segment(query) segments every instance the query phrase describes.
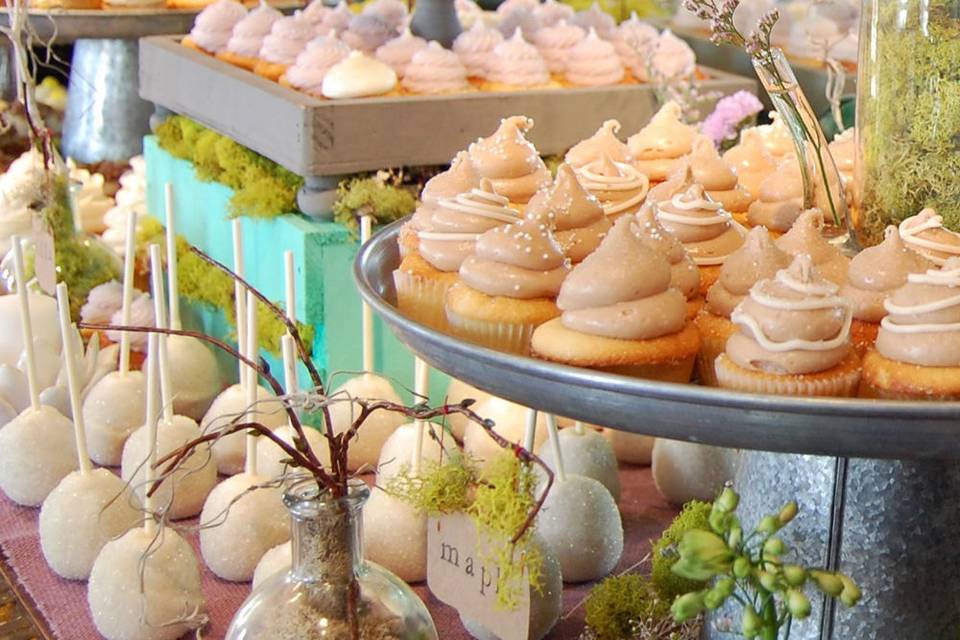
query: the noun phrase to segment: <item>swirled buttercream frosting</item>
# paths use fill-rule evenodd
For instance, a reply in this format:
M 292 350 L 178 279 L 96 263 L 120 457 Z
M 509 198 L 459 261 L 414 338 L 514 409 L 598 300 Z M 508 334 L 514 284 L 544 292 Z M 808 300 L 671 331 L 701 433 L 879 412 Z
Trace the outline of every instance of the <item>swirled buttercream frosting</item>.
M 477 175 L 490 180 L 497 193 L 506 197 L 513 203 L 525 204 L 536 192 L 550 184 L 550 174 L 534 146 L 525 138 L 524 133 L 533 127 L 532 119 L 522 116 L 512 116 L 502 120 L 496 132 L 491 136 L 471 144 L 468 151 Z
M 796 156 L 788 156 L 783 157 L 776 169 L 765 178 L 757 194 L 758 199 L 751 204 L 748 210 L 747 219 L 751 226 L 763 225 L 774 231 L 785 232 L 791 228 L 803 209 L 803 180 L 799 163 Z
M 332 29 L 337 32 L 338 35 L 347 30 L 355 14 L 349 8 L 345 0 L 341 0 L 333 10 L 326 13 L 321 24 L 319 31 L 325 33 Z
M 450 168 L 428 180 L 421 193 L 421 200 L 425 205 L 436 206 L 441 198 L 452 198 L 461 193 L 469 191 L 480 184 L 480 177 L 474 169 L 467 151 L 461 151 L 453 158 Z
M 676 102 L 670 101 L 663 105 L 646 126 L 628 139 L 627 144 L 636 166 L 652 180 L 664 180 L 676 167 L 678 159 L 690 153 L 696 129 L 682 122 L 682 109 Z
M 225 48 L 233 32 L 234 26 L 247 15 L 247 10 L 242 4 L 233 0 L 218 0 L 203 9 L 197 17 L 189 35 L 200 48 L 211 53 L 216 53 Z
M 322 86 L 324 78 L 329 69 L 343 60 L 350 54 L 350 48 L 336 37 L 335 32 L 330 31 L 328 35 L 315 38 L 308 43 L 307 48 L 299 54 L 293 65 L 288 68 L 284 74 L 284 78 L 292 87 L 317 96 L 322 96 Z
M 402 83 L 404 87 L 414 93 L 427 94 L 438 94 L 459 91 L 468 88 L 467 71 L 455 53 L 442 47 L 438 42 L 433 41 L 428 46 L 417 51 L 407 67 Z
M 695 53 L 686 42 L 672 33 L 669 29 L 665 29 L 659 36 L 656 47 L 650 61 L 650 67 L 653 77 L 657 79 L 674 82 L 690 78 L 694 73 L 696 61 Z
M 788 267 L 793 257 L 776 247 L 765 227 L 755 227 L 748 232 L 744 244 L 727 258 L 720 272 L 717 282 L 709 289 L 706 299 L 706 307 L 713 315 L 729 318 L 734 309 L 746 296 L 754 285 L 761 280 L 775 277 L 777 272 Z
M 771 111 L 768 115 L 771 120 L 771 124 L 759 125 L 754 128 L 765 148 L 773 157 L 778 158 L 786 155 L 795 153 L 796 149 L 792 135 L 777 111 Z
M 379 15 L 365 12 L 353 17 L 350 22 L 349 28 L 341 33 L 342 40 L 354 49 L 372 55 L 380 47 L 397 36 L 397 31 L 384 21 Z
M 737 175 L 729 165 L 722 160 L 712 140 L 703 135 L 697 135 L 694 140 L 691 152 L 688 157 L 688 161 L 694 181 L 702 186 L 707 192 L 716 191 L 730 191 L 736 189 L 738 185 Z
M 294 63 L 299 53 L 305 49 L 307 44 L 315 35 L 315 27 L 309 22 L 298 15 L 281 17 L 274 22 L 269 34 L 264 38 L 258 57 L 266 62 L 279 64 L 290 65 Z
M 413 35 L 408 26 L 400 36 L 389 41 L 378 48 L 375 54 L 376 58 L 392 67 L 399 78 L 403 78 L 407 68 L 415 54 L 427 46 L 427 41 L 417 36 Z
M 649 73 L 648 66 L 659 39 L 659 32 L 655 27 L 639 19 L 635 12 L 631 12 L 630 18 L 620 24 L 613 39 L 616 50 L 623 63 L 633 74 L 637 79 L 644 82 L 649 80 Z
M 543 28 L 554 25 L 563 20 L 570 22 L 574 18 L 575 12 L 572 7 L 556 0 L 547 0 L 537 4 L 533 10 Z
M 406 3 L 401 0 L 376 0 L 364 7 L 364 13 L 372 14 L 376 16 L 394 30 L 401 30 L 407 22 L 409 17 Z
M 564 72 L 572 49 L 586 37 L 584 30 L 577 26 L 570 24 L 565 20 L 561 20 L 553 25 L 543 27 L 536 32 L 531 40 L 545 61 L 551 73 L 560 74 Z
M 226 51 L 232 54 L 248 58 L 256 58 L 259 54 L 265 37 L 270 33 L 274 23 L 283 16 L 279 11 L 270 6 L 266 2 L 262 2 L 234 25 L 231 35 L 226 45 Z
M 575 263 L 579 262 L 595 250 L 611 227 L 611 224 L 598 200 L 585 189 L 569 165 L 561 164 L 557 171 L 557 177 L 551 186 L 537 193 L 528 204 L 525 210 L 525 216 L 547 222 L 553 228 L 555 237 L 569 259 Z
M 951 257 L 960 256 L 960 234 L 945 228 L 943 224 L 943 219 L 933 208 L 925 208 L 919 213 L 902 221 L 899 226 L 900 235 L 904 242 L 912 249 L 923 255 L 938 265 L 942 265 Z
M 393 90 L 397 83 L 397 77 L 392 68 L 385 64 L 360 52 L 355 50 L 347 57 L 330 68 L 325 75 L 322 84 L 322 90 L 324 97 L 335 99 L 345 99 L 381 95 Z
M 688 300 L 698 296 L 700 281 L 699 270 L 696 264 L 688 254 L 679 240 L 659 223 L 651 207 L 646 207 L 637 214 L 637 223 L 635 230 L 643 243 L 667 259 L 671 268 L 671 285 L 681 291 Z
M 612 119 L 605 121 L 593 135 L 571 147 L 565 156 L 564 161 L 576 169 L 599 159 L 605 154 L 615 161 L 622 163 L 632 163 L 632 158 L 626 145 L 617 136 L 621 126 L 618 120 Z
M 751 193 L 757 195 L 764 180 L 776 170 L 776 162 L 764 145 L 760 134 L 754 127 L 742 131 L 739 143 L 724 153 L 723 160 L 734 169 L 741 185 Z
M 486 71 L 486 77 L 489 81 L 512 86 L 523 87 L 544 86 L 550 82 L 550 74 L 546 63 L 536 47 L 526 42 L 519 28 L 511 37 L 496 45 L 488 61 Z
M 658 219 L 662 225 L 682 242 L 687 252 L 699 266 L 709 266 L 720 265 L 743 244 L 746 231 L 725 212 L 720 205 L 705 194 L 701 185 L 695 184 L 683 192 L 678 193 L 669 200 L 655 205 L 655 211 Z
M 809 255 L 796 256 L 788 268 L 777 272 L 774 278 L 762 280 L 752 287 L 749 294 L 733 311 L 730 320 L 740 328 L 727 342 L 726 354 L 735 363 L 743 368 L 784 375 L 809 374 L 825 371 L 839 364 L 851 350 L 850 333 L 852 314 L 849 304 L 839 293 L 839 287 L 819 275 Z
M 588 9 L 577 12 L 573 20 L 574 24 L 587 31 L 594 29 L 600 37 L 608 40 L 612 38 L 616 31 L 616 22 L 614 18 L 600 7 L 599 3 L 595 1 Z
M 818 272 L 824 277 L 838 284 L 843 284 L 846 280 L 850 260 L 841 253 L 839 249 L 830 244 L 822 235 L 823 215 L 819 209 L 809 209 L 800 214 L 793 226 L 788 232 L 776 240 L 777 247 L 794 256 L 805 254 L 810 256 Z
M 600 86 L 618 84 L 623 78 L 625 73 L 623 64 L 616 52 L 614 45 L 610 42 L 600 38 L 594 29 L 591 29 L 586 37 L 569 50 L 565 73 L 566 80 L 574 85 L 585 86 Z
M 486 70 L 487 62 L 494 48 L 503 41 L 503 36 L 499 31 L 485 25 L 482 21 L 477 20 L 470 29 L 461 33 L 454 41 L 453 48 L 466 68 L 471 77 L 482 78 L 486 76 Z
M 642 205 L 648 190 L 649 183 L 646 177 L 630 164 L 615 161 L 608 155 L 604 153 L 600 158 L 581 167 L 577 172 L 583 186 L 599 200 L 608 216 L 617 216 L 637 212 Z

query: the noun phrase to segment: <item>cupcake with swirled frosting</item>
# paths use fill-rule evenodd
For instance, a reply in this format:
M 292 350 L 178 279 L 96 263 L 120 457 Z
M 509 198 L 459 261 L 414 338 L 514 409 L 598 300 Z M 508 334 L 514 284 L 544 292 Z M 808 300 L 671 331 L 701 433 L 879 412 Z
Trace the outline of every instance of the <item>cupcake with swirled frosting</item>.
M 603 153 L 600 158 L 583 166 L 576 172 L 584 187 L 600 201 L 606 214 L 614 219 L 620 216 L 636 213 L 644 203 L 649 184 L 647 178 L 630 164 L 614 161 L 608 154 Z
M 868 351 L 864 359 L 864 376 L 863 396 L 915 400 L 960 400 L 960 257 L 951 257 L 941 267 L 928 270 L 923 274 L 910 273 L 907 282 L 891 294 L 883 304 L 887 315 L 882 319 L 875 349 Z
M 574 9 L 570 6 L 556 0 L 547 0 L 537 4 L 533 11 L 543 28 L 555 25 L 561 21 L 571 22 L 575 15 Z
M 809 255 L 818 271 L 825 278 L 841 285 L 846 281 L 850 260 L 836 247 L 830 244 L 823 236 L 821 232 L 823 225 L 823 216 L 821 210 L 813 208 L 805 211 L 798 217 L 793 226 L 788 232 L 776 240 L 777 247 L 794 256 L 805 254 Z
M 468 150 L 474 168 L 479 176 L 489 179 L 497 193 L 509 198 L 510 202 L 518 206 L 526 204 L 536 192 L 550 184 L 551 176 L 535 147 L 523 135 L 534 126 L 532 119 L 522 116 L 512 116 L 502 120 L 496 132 L 491 136 L 471 144 Z
M 380 47 L 397 36 L 397 31 L 376 14 L 366 12 L 352 17 L 348 30 L 341 32 L 341 38 L 353 49 L 372 55 Z
M 433 41 L 426 47 L 416 52 L 407 67 L 402 82 L 403 88 L 413 94 L 446 94 L 460 92 L 468 90 L 470 86 L 467 80 L 467 70 L 462 64 L 457 54 L 444 48 L 438 42 Z
M 756 197 L 765 179 L 776 171 L 776 162 L 764 145 L 760 134 L 753 128 L 742 130 L 739 143 L 724 153 L 722 159 L 736 172 L 739 182 L 747 191 Z
M 544 27 L 537 31 L 533 37 L 533 43 L 545 61 L 550 72 L 557 78 L 562 76 L 566 67 L 570 53 L 574 47 L 584 39 L 586 35 L 583 29 L 569 23 L 565 20 L 561 20 L 553 26 Z
M 264 38 L 258 56 L 259 60 L 254 67 L 254 73 L 275 81 L 279 79 L 296 60 L 297 56 L 305 49 L 308 42 L 316 36 L 314 26 L 299 14 L 278 18 L 273 24 L 269 34 Z
M 634 165 L 653 182 L 662 182 L 677 169 L 683 157 L 690 153 L 696 132 L 695 128 L 682 122 L 682 109 L 675 101 L 669 101 L 661 107 L 648 124 L 636 134 L 630 137 L 627 142 L 631 154 L 634 158 Z
M 759 125 L 753 127 L 768 153 L 775 158 L 778 159 L 790 154 L 795 154 L 796 150 L 793 137 L 777 111 L 771 111 L 768 115 L 771 120 L 771 124 Z
M 600 7 L 599 3 L 595 1 L 588 9 L 577 12 L 573 19 L 573 23 L 587 31 L 594 29 L 601 38 L 608 40 L 614 37 L 616 30 L 616 22 L 614 18 Z
M 383 22 L 389 26 L 392 30 L 397 31 L 403 28 L 409 22 L 409 15 L 406 3 L 401 0 L 375 0 L 364 7 L 363 12 L 377 16 Z
M 258 56 L 264 40 L 271 30 L 274 23 L 282 17 L 281 13 L 262 0 L 259 5 L 248 13 L 234 25 L 230 36 L 224 48 L 215 54 L 217 58 L 229 63 L 249 70 L 253 70 L 258 61 Z
M 732 214 L 745 214 L 755 198 L 740 185 L 736 172 L 721 158 L 712 140 L 704 136 L 700 135 L 695 138 L 692 151 L 687 159 L 694 180 L 703 186 L 709 196 L 715 201 L 720 203 L 724 209 Z
M 146 199 L 146 164 L 143 156 L 136 156 L 130 160 L 130 169 L 120 176 L 119 182 L 120 187 L 115 196 L 116 205 L 104 215 L 104 223 L 106 228 L 103 232 L 101 238 L 121 259 L 125 254 L 126 231 L 129 213 L 132 209 L 136 214 L 137 224 L 147 216 Z
M 322 28 L 323 22 L 326 17 L 332 10 L 331 8 L 326 6 L 321 0 L 311 0 L 302 11 L 303 17 L 317 28 Z
M 738 330 L 730 319 L 734 310 L 749 293 L 750 289 L 759 281 L 774 277 L 777 272 L 788 267 L 792 261 L 792 256 L 777 248 L 765 227 L 757 227 L 749 231 L 743 246 L 727 258 L 717 281 L 708 291 L 704 308 L 698 315 L 695 321 L 701 336 L 701 346 L 698 358 L 699 382 L 708 386 L 718 386 L 714 365 L 716 359 L 724 351 L 727 340 Z
M 661 225 L 651 207 L 644 207 L 636 216 L 636 232 L 643 243 L 666 258 L 671 266 L 671 285 L 682 292 L 687 301 L 687 317 L 692 320 L 703 306 L 703 298 L 700 292 L 700 281 L 699 268 L 676 237 Z
M 642 243 L 635 230 L 636 222 L 631 215 L 618 219 L 597 250 L 574 268 L 563 282 L 557 302 L 562 314 L 537 328 L 532 338 L 532 352 L 537 357 L 556 362 L 630 376 L 677 382 L 689 382 L 699 344 L 698 332 L 687 320 L 686 300 L 679 290 L 671 286 L 671 270 L 666 258 Z
M 413 35 L 408 26 L 400 36 L 389 41 L 376 50 L 376 58 L 392 67 L 400 80 L 404 77 L 407 67 L 416 53 L 427 47 L 427 41 L 417 36 Z
M 354 49 L 347 57 L 328 69 L 323 79 L 322 90 L 324 97 L 332 99 L 347 99 L 395 94 L 398 81 L 396 74 L 391 67 Z
M 455 334 L 477 344 L 502 351 L 524 354 L 529 352 L 531 336 L 536 327 L 559 315 L 555 300 L 570 267 L 548 224 L 538 219 L 523 219 L 515 223 L 491 229 L 477 239 L 475 253 L 464 260 L 459 272 L 460 281 L 451 286 L 446 295 L 447 320 Z
M 299 54 L 294 64 L 289 68 L 279 80 L 280 84 L 299 90 L 319 98 L 323 97 L 322 87 L 324 78 L 330 68 L 347 58 L 350 53 L 350 48 L 336 37 L 335 32 L 331 30 L 326 36 L 320 36 L 310 41 L 304 51 Z
M 632 158 L 626 145 L 617 136 L 621 126 L 618 120 L 612 119 L 605 121 L 601 126 L 591 137 L 584 140 L 571 147 L 565 156 L 564 161 L 574 168 L 579 168 L 601 158 L 605 154 L 616 162 L 632 164 Z
M 670 30 L 666 29 L 660 35 L 649 62 L 649 67 L 652 77 L 660 81 L 673 82 L 689 80 L 694 74 L 696 62 L 695 54 L 689 45 L 683 40 L 674 35 Z
M 350 9 L 346 0 L 341 0 L 333 10 L 326 13 L 320 26 L 318 31 L 324 33 L 333 30 L 339 35 L 348 29 L 351 21 L 355 15 Z
M 960 256 L 960 233 L 949 230 L 943 224 L 943 218 L 933 208 L 925 208 L 921 212 L 902 221 L 899 226 L 900 235 L 907 246 L 939 265 L 943 265 L 949 258 Z
M 545 61 L 536 48 L 524 40 L 522 33 L 518 29 L 513 36 L 496 45 L 486 65 L 486 81 L 482 87 L 488 91 L 510 91 L 557 86 L 551 79 L 549 70 Z
M 776 171 L 767 176 L 757 192 L 757 198 L 749 207 L 747 214 L 747 221 L 750 226 L 763 226 L 778 233 L 788 232 L 803 210 L 804 188 L 801 170 L 796 156 L 785 156 L 778 165 Z
M 106 228 L 104 220 L 105 214 L 115 205 L 114 200 L 108 197 L 104 191 L 105 180 L 103 174 L 93 173 L 75 166 L 71 161 L 67 161 L 70 170 L 71 192 L 74 205 L 74 215 L 79 219 L 80 227 L 87 232 L 97 234 L 102 233 Z
M 649 68 L 650 62 L 659 40 L 660 34 L 656 28 L 638 18 L 635 12 L 631 12 L 631 17 L 619 25 L 613 40 L 616 51 L 624 65 L 636 80 L 643 82 L 649 81 Z
M 564 73 L 568 83 L 577 86 L 606 86 L 620 83 L 624 77 L 624 68 L 613 44 L 605 40 L 600 39 L 595 30 L 591 29 L 586 38 L 570 49 Z
M 190 46 L 210 54 L 216 54 L 225 48 L 232 35 L 235 25 L 246 16 L 247 10 L 242 4 L 233 0 L 218 0 L 203 9 L 196 18 L 189 34 L 182 41 L 185 46 Z
M 730 318 L 739 330 L 727 340 L 725 351 L 715 360 L 716 374 L 721 387 L 748 392 L 803 396 L 833 396 L 848 397 L 856 394 L 861 374 L 860 361 L 853 348 L 850 333 L 852 311 L 848 302 L 839 294 L 839 286 L 819 275 L 809 255 L 796 256 L 788 268 L 778 272 L 774 278 L 762 280 L 752 287 L 749 294 L 733 311 Z
M 503 36 L 508 39 L 512 37 L 518 30 L 528 42 L 531 41 L 534 35 L 542 26 L 533 10 L 523 7 L 519 7 L 501 16 L 498 27 Z
M 503 41 L 503 36 L 499 31 L 485 25 L 481 21 L 477 21 L 470 29 L 459 34 L 453 44 L 453 49 L 467 69 L 469 77 L 476 83 L 483 80 L 486 76 L 487 61 L 492 54 L 495 47 Z

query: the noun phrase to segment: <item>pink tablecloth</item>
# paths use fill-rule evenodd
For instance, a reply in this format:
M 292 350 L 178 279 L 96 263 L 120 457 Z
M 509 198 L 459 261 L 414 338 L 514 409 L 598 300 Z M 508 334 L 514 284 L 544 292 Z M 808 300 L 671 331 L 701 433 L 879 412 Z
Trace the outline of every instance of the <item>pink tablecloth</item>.
M 24 593 L 48 626 L 44 631 L 57 640 L 98 640 L 100 636 L 94 628 L 86 605 L 86 583 L 62 580 L 47 567 L 40 549 L 37 527 L 38 509 L 30 509 L 17 506 L 0 493 L 0 549 L 5 563 L 15 575 L 18 591 Z M 648 553 L 650 540 L 657 537 L 677 511 L 664 501 L 655 490 L 649 468 L 622 468 L 621 473 L 623 492 L 620 503 L 625 530 L 626 546 L 618 571 L 628 568 L 640 561 Z M 249 585 L 224 582 L 204 569 L 203 586 L 211 621 L 203 637 L 214 640 L 223 638 L 232 616 L 249 592 Z M 548 638 L 570 640 L 578 637 L 583 628 L 583 609 L 579 606 L 589 589 L 589 585 L 573 585 L 566 588 L 564 594 L 564 617 Z M 434 599 L 424 584 L 415 588 L 430 608 L 442 640 L 468 640 L 468 636 L 460 624 L 455 611 Z M 188 539 L 197 547 L 196 534 L 187 534 Z

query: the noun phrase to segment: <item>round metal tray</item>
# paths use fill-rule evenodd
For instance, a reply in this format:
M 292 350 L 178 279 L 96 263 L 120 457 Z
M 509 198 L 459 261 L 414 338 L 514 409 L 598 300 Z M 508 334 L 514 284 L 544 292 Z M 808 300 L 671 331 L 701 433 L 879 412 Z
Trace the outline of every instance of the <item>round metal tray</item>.
M 664 383 L 591 371 L 494 351 L 469 344 L 409 320 L 397 311 L 392 273 L 400 261 L 396 238 L 401 221 L 383 230 L 359 251 L 353 272 L 361 295 L 406 345 L 435 368 L 486 391 L 524 405 L 565 416 L 636 433 L 721 446 L 783 452 L 865 458 L 960 458 L 960 403 L 880 401 L 859 399 L 804 398 L 740 393 L 690 384 Z

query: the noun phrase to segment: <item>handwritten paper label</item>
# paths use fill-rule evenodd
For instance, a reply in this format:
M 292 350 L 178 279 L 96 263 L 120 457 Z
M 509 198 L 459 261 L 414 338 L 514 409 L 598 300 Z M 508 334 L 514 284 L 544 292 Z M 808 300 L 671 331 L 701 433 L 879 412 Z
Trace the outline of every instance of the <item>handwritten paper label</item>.
M 57 279 L 56 270 L 54 238 L 48 226 L 38 215 L 33 221 L 34 257 L 34 271 L 39 284 L 43 290 L 51 296 L 55 296 Z
M 497 568 L 485 565 L 481 558 L 476 527 L 468 516 L 461 514 L 454 514 L 430 519 L 428 523 L 428 550 L 427 579 L 429 588 L 438 599 L 458 610 L 462 617 L 478 623 L 502 640 L 528 640 L 530 609 L 529 586 L 525 572 L 521 578 L 523 582 L 523 596 L 519 605 L 513 610 L 505 610 L 497 607 Z

